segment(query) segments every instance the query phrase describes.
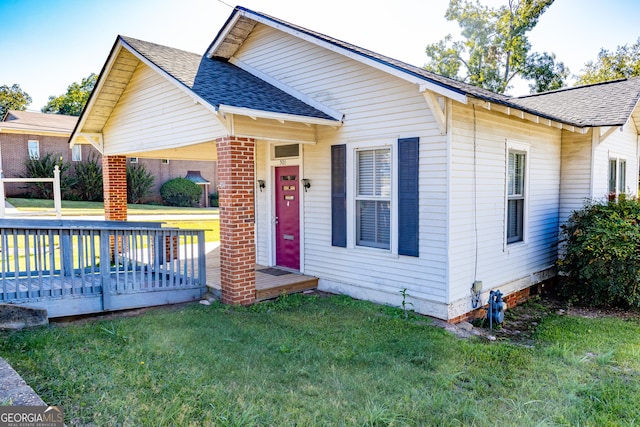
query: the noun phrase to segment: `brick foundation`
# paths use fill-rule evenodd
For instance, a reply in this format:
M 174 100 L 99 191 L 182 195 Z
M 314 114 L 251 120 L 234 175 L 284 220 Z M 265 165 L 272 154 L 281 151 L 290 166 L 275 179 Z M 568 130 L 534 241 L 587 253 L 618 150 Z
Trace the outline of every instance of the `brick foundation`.
M 237 305 L 247 305 L 255 302 L 255 266 L 256 256 L 255 252 L 254 171 L 254 154 L 255 140 L 247 138 L 238 138 L 232 136 L 216 140 L 218 163 L 218 168 L 220 224 L 220 254 L 222 302 Z
M 102 156 L 103 180 L 103 188 L 104 200 L 105 220 L 127 221 L 127 192 L 126 169 L 126 156 Z
M 545 286 L 553 284 L 554 279 L 536 284 L 527 288 L 515 292 L 505 296 L 503 296 L 503 301 L 505 301 L 508 309 L 512 308 L 525 302 L 533 296 L 540 294 Z M 483 307 L 469 312 L 451 319 L 447 320 L 448 323 L 455 324 L 465 321 L 470 321 L 479 318 L 487 317 L 486 316 L 488 306 L 486 303 Z

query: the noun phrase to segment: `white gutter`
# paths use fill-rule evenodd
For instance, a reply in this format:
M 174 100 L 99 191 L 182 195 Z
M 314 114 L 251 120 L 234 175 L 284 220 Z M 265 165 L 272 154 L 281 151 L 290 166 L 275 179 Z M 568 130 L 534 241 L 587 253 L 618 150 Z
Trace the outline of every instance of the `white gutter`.
M 259 118 L 275 120 L 283 123 L 287 121 L 307 124 L 324 125 L 322 126 L 338 127 L 342 125 L 342 122 L 337 120 L 319 118 L 282 113 L 271 112 L 242 107 L 238 107 L 220 104 L 217 110 L 224 113 L 246 116 L 254 119 Z

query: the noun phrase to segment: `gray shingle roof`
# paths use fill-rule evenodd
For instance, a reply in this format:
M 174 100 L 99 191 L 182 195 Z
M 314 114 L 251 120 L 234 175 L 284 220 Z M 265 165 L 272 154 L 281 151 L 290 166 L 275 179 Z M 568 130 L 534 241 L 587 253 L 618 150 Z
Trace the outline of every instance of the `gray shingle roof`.
M 36 134 L 42 132 L 71 133 L 78 120 L 78 117 L 58 114 L 48 114 L 37 112 L 25 111 L 9 110 L 2 121 L 0 121 L 0 128 L 25 131 L 27 130 L 32 131 Z
M 246 12 L 321 40 L 396 69 L 459 93 L 472 96 L 488 102 L 500 104 L 552 120 L 579 127 L 623 125 L 633 112 L 640 94 L 640 79 L 631 79 L 586 86 L 571 88 L 523 97 L 512 97 L 492 92 L 460 81 L 445 77 L 357 46 L 253 10 L 238 6 L 233 13 Z M 209 48 L 214 45 L 217 39 L 222 36 L 223 28 Z
M 540 111 L 557 118 L 560 121 L 582 127 L 603 126 L 624 125 L 634 110 L 640 98 L 640 78 L 631 78 L 605 82 L 592 85 L 573 87 L 545 93 L 513 98 L 511 102 L 532 111 Z
M 218 59 L 210 59 L 205 56 L 136 39 L 129 37 L 119 36 L 123 42 L 215 107 L 226 105 L 270 112 L 333 120 L 333 118 L 283 91 L 224 60 Z

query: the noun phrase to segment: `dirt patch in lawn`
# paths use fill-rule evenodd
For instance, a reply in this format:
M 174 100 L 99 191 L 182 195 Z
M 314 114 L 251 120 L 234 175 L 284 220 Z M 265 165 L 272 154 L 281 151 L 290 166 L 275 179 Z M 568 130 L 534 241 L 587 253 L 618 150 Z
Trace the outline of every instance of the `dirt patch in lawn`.
M 487 319 L 476 319 L 473 323 L 473 335 L 484 337 L 491 340 L 507 340 L 514 343 L 532 347 L 534 343 L 533 336 L 540 322 L 546 317 L 552 315 L 564 315 L 591 318 L 613 317 L 630 320 L 640 319 L 640 310 L 634 309 L 604 308 L 593 308 L 574 306 L 551 291 L 536 296 L 523 304 L 508 309 L 505 313 L 505 320 L 503 324 L 490 331 Z

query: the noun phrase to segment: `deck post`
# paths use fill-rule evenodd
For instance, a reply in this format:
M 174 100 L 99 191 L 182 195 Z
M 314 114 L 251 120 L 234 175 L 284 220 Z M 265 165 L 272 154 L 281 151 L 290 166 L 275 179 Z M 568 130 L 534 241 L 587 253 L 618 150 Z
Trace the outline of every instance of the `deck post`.
M 112 246 L 113 237 L 109 231 L 105 229 L 100 229 L 100 272 L 101 280 L 100 280 L 102 296 L 102 311 L 108 311 L 111 307 L 111 274 L 110 261 L 113 247 Z
M 206 262 L 205 241 L 205 235 L 204 231 L 198 231 L 198 279 L 200 283 L 206 284 Z
M 216 140 L 218 164 L 220 235 L 220 279 L 223 303 L 238 305 L 252 304 L 255 300 L 255 265 L 256 259 L 255 248 L 254 175 L 254 159 L 255 139 L 229 136 Z
M 103 194 L 104 202 L 105 220 L 122 221 L 127 221 L 127 192 L 126 169 L 126 156 L 102 156 L 103 178 Z M 111 256 L 109 259 L 113 258 L 116 245 L 115 236 L 110 236 L 110 252 Z M 122 242 L 118 242 L 118 248 L 122 246 Z
M 71 230 L 60 230 L 60 242 L 61 264 L 61 268 L 64 276 L 72 276 L 73 272 L 73 260 L 71 236 Z

